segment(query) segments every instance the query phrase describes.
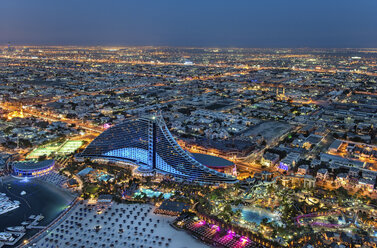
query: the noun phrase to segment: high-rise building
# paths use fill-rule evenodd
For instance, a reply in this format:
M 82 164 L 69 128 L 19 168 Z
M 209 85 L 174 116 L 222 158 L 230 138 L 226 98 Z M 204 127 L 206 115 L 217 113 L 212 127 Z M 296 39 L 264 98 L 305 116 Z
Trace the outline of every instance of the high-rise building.
M 93 141 L 83 152 L 79 157 L 98 158 L 116 161 L 121 161 L 130 162 L 139 166 L 138 170 L 143 171 L 148 171 L 171 175 L 178 180 L 191 181 L 210 183 L 232 183 L 237 181 L 236 177 L 219 172 L 204 165 L 193 158 L 191 154 L 182 149 L 177 143 L 166 126 L 165 122 L 161 116 L 153 116 L 146 118 L 138 118 L 127 120 L 106 130 Z

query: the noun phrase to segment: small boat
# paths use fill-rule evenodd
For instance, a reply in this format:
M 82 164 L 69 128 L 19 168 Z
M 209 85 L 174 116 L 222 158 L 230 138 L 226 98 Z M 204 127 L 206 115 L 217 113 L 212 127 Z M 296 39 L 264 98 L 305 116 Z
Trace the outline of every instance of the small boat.
M 35 215 L 31 215 L 30 217 L 29 215 L 29 219 L 35 219 L 36 216 Z
M 17 201 L 13 201 L 15 202 L 10 201 L 9 198 L 1 198 L 0 201 L 0 215 L 8 212 L 18 208 L 20 203 Z
M 30 223 L 26 221 L 25 221 L 20 224 L 22 225 L 29 225 Z
M 39 221 L 44 219 L 44 216 L 41 214 L 40 214 L 34 218 L 36 219 L 35 220 Z
M 26 195 L 26 192 L 24 191 L 23 190 L 20 194 L 21 196 Z
M 11 233 L 4 232 L 0 232 L 0 241 L 11 242 L 15 240 L 15 239 Z
M 25 227 L 21 226 L 15 226 L 13 227 L 7 227 L 6 229 L 7 231 L 20 232 L 24 232 L 26 230 Z

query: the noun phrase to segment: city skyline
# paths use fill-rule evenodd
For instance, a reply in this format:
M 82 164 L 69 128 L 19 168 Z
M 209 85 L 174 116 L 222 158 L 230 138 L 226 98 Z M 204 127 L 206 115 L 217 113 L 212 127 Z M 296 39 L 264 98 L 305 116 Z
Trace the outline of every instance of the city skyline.
M 270 0 L 260 1 L 236 0 L 232 1 L 114 0 L 110 1 L 84 0 L 49 1 L 45 0 L 2 0 L 0 10 L 0 248 L 62 247 L 71 248 L 125 248 L 206 248 L 332 248 L 377 247 L 377 17 L 377 0 L 290 1 Z
M 377 207 L 377 83 L 376 49 L 240 49 L 148 47 L 22 46 L 0 46 L 0 199 L 0 247 L 147 247 L 198 248 L 211 246 L 227 248 L 318 247 L 345 247 L 349 244 L 376 246 Z
M 0 10 L 0 44 L 10 43 L 16 45 L 90 45 L 123 46 L 164 46 L 187 47 L 278 47 L 292 48 L 297 47 L 339 48 L 356 47 L 377 47 L 377 32 L 375 28 L 377 23 L 377 16 L 373 13 L 377 6 L 377 1 L 360 1 L 356 4 L 352 1 L 320 1 L 305 3 L 296 0 L 287 2 L 273 1 L 255 2 L 241 1 L 231 2 L 221 1 L 201 3 L 197 1 L 178 3 L 171 1 L 145 1 L 135 2 L 113 1 L 105 4 L 100 1 L 83 1 L 78 3 L 74 1 L 55 2 L 35 1 L 4 1 Z

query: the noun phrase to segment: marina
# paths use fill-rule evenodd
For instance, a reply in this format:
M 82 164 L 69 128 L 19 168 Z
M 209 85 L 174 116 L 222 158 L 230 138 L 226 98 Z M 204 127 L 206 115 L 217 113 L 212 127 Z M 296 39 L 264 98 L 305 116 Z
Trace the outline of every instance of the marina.
M 33 215 L 29 217 L 29 221 L 30 220 L 32 221 L 25 227 L 28 229 L 42 229 L 46 227 L 44 226 L 39 226 L 39 222 L 44 219 L 44 216 L 42 215 L 35 216 Z
M 0 232 L 0 242 L 3 242 L 4 245 L 10 245 L 12 246 L 16 244 L 25 234 L 26 233 L 6 232 Z
M 7 194 L 1 193 L 0 194 L 0 215 L 1 215 L 14 210 L 18 208 L 20 204 L 20 202 L 15 200 L 15 201 L 10 200 L 10 198 L 5 195 Z
M 49 184 L 39 180 L 35 180 L 25 181 L 12 178 L 6 178 L 0 186 L 0 193 L 2 198 L 6 197 L 10 201 L 15 202 L 19 202 L 19 206 L 12 211 L 0 215 L 0 231 L 4 236 L 4 240 L 0 240 L 0 247 L 9 248 L 7 247 L 16 246 L 25 240 L 29 239 L 34 235 L 45 228 L 52 221 L 63 212 L 73 199 L 73 197 L 67 193 L 49 185 Z
M 44 215 L 31 215 L 29 218 L 27 222 L 23 222 L 24 225 L 19 226 L 7 227 L 5 228 L 4 232 L 0 232 L 0 248 L 5 245 L 13 246 L 14 245 L 20 241 L 26 234 L 27 229 L 43 229 L 46 227 L 44 226 L 40 226 L 38 225 L 40 221 L 44 219 Z

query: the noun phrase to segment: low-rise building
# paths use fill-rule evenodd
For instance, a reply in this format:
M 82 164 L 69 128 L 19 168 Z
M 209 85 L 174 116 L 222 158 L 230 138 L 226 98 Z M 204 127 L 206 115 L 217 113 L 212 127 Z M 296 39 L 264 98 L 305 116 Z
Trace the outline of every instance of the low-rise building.
M 342 141 L 338 140 L 336 140 L 330 145 L 329 149 L 328 147 L 329 152 L 334 153 L 338 152 L 342 144 Z
M 301 175 L 305 175 L 308 174 L 309 170 L 309 165 L 302 165 L 298 167 L 298 169 L 297 174 Z
M 99 195 L 98 199 L 97 200 L 98 203 L 111 203 L 113 199 L 114 198 L 110 195 L 104 194 L 106 195 Z
M 349 169 L 348 176 L 351 177 L 358 177 L 359 175 L 359 169 L 357 168 L 353 168 L 353 167 Z
M 279 168 L 283 170 L 287 171 L 293 168 L 299 160 L 300 159 L 300 155 L 301 154 L 292 152 L 288 154 L 284 159 L 280 161 Z
M 263 156 L 261 160 L 262 165 L 269 167 L 276 165 L 279 160 L 279 155 L 274 153 L 266 152 Z
M 317 172 L 316 177 L 318 180 L 327 180 L 328 176 L 328 170 L 324 168 L 323 168 L 321 170 L 320 168 Z
M 361 178 L 360 180 L 359 178 L 358 184 L 357 186 L 362 189 L 369 190 L 369 191 L 373 191 L 375 185 L 375 181 L 367 179 Z
M 292 175 L 288 176 L 284 176 L 280 178 L 281 184 L 285 187 L 295 187 L 314 188 L 315 186 L 315 178 L 309 175 Z
M 335 181 L 338 186 L 343 186 L 347 184 L 348 182 L 348 175 L 345 173 L 339 173 L 336 177 Z

